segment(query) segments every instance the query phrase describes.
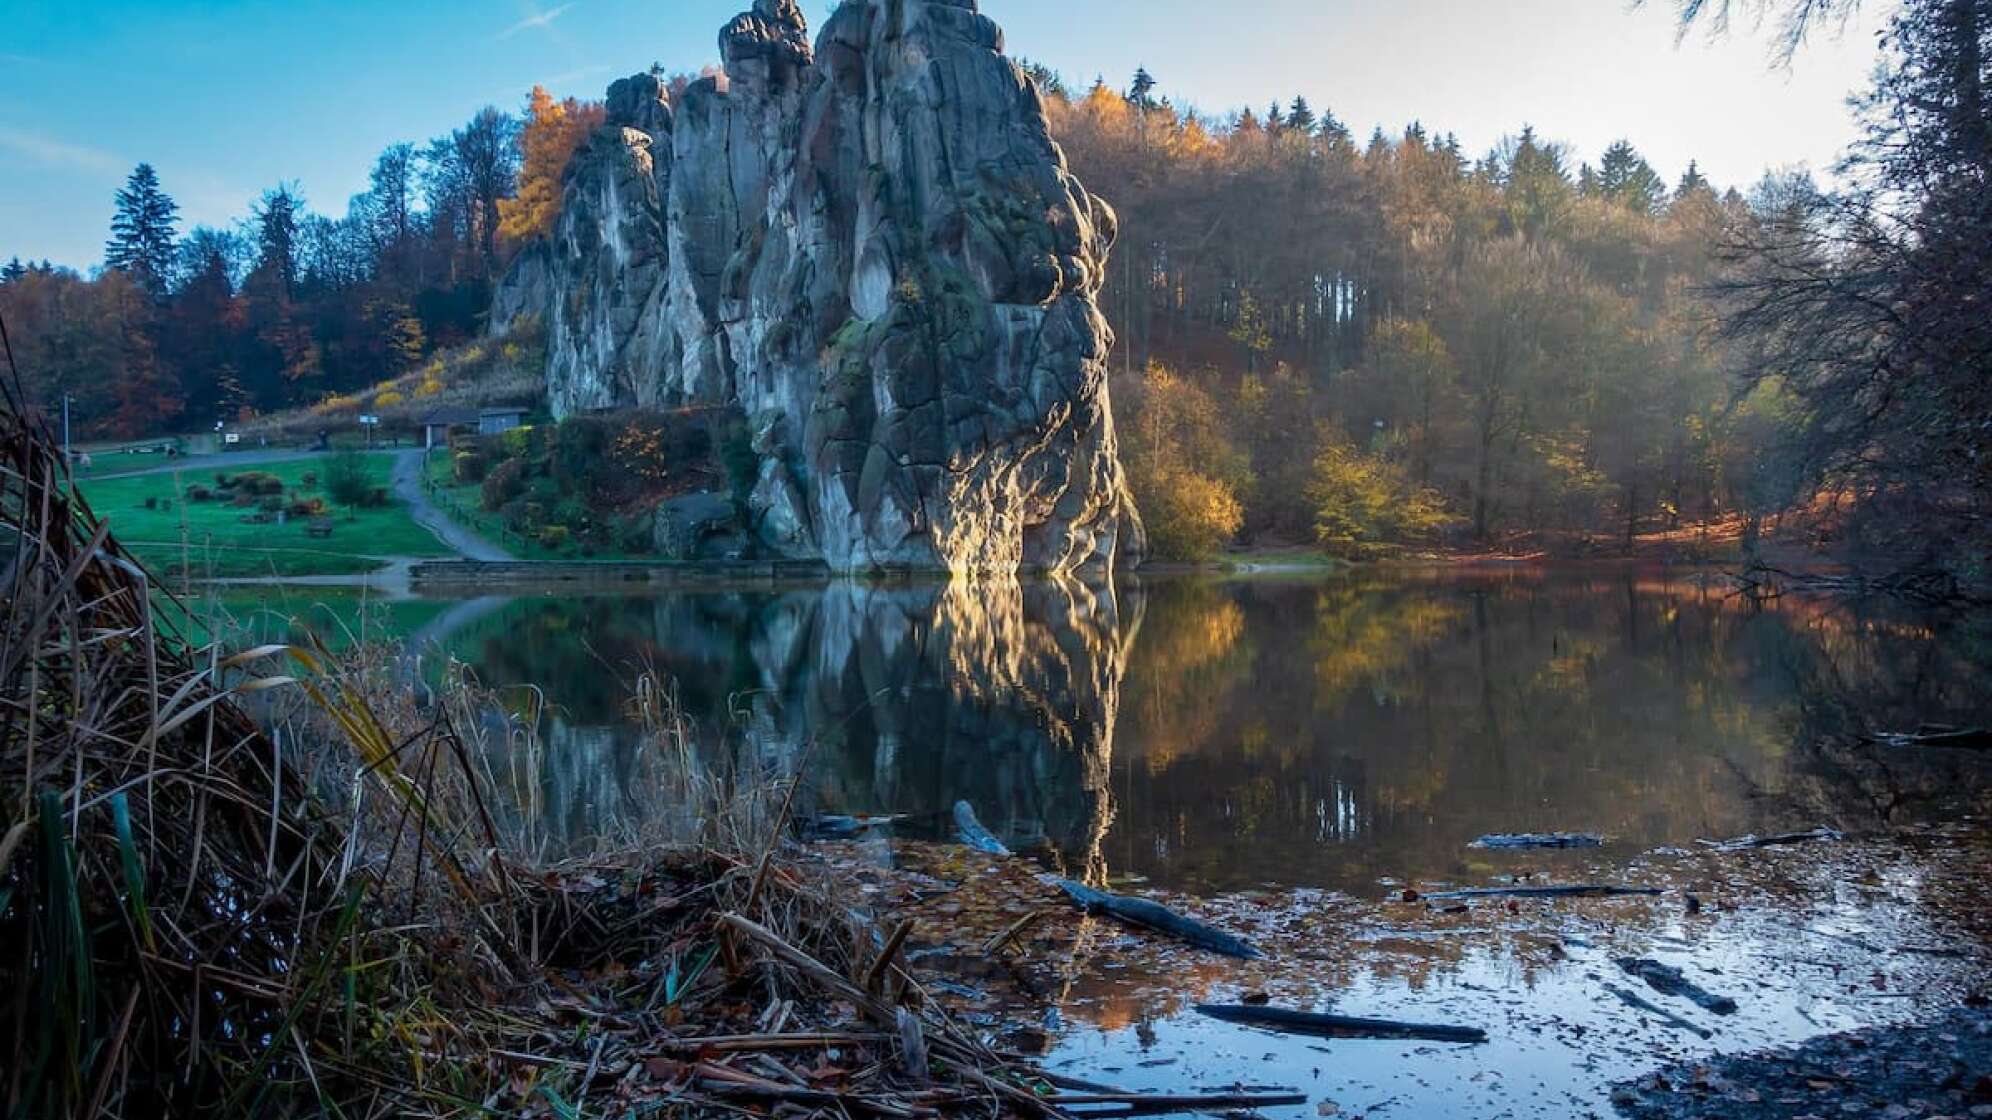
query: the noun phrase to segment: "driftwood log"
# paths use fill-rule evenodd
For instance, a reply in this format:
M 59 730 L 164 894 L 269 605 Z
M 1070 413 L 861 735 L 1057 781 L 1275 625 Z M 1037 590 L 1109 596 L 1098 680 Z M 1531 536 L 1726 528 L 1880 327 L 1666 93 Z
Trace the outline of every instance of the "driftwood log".
M 1261 956 L 1258 950 L 1239 938 L 1202 922 L 1184 916 L 1159 903 L 1138 897 L 1114 894 L 1089 887 L 1072 880 L 1060 879 L 1055 882 L 1078 906 L 1090 913 L 1102 914 L 1131 925 L 1167 934 L 1194 946 L 1241 959 L 1253 959 Z
M 1598 834 L 1582 833 L 1552 832 L 1552 833 L 1493 834 L 1481 836 L 1467 845 L 1472 848 L 1491 849 L 1571 848 L 1601 846 L 1604 838 Z
M 1648 958 L 1619 957 L 1614 962 L 1628 974 L 1642 980 L 1655 990 L 1663 994 L 1685 998 L 1717 1015 L 1732 1015 L 1739 1007 L 1733 998 L 1712 993 L 1689 981 L 1680 969 Z
M 1593 897 L 1639 895 L 1651 896 L 1663 893 L 1658 888 L 1595 884 L 1569 884 L 1541 886 L 1516 886 L 1477 888 L 1432 893 L 1421 896 L 1428 899 L 1463 899 L 1487 897 Z
M 1704 1039 L 1712 1037 L 1713 1032 L 1658 1006 L 1629 990 L 1608 983 L 1603 986 L 1626 1004 L 1651 1015 L 1667 1025 L 1686 1030 Z
M 1195 1009 L 1200 1013 L 1220 1020 L 1282 1032 L 1335 1038 L 1417 1039 L 1469 1043 L 1486 1042 L 1488 1035 L 1482 1028 L 1444 1024 L 1430 1024 L 1302 1011 L 1279 1007 L 1236 1004 L 1198 1004 Z
M 1845 838 L 1845 834 L 1823 826 L 1808 831 L 1758 836 L 1754 834 L 1723 840 L 1697 839 L 1699 844 L 1716 851 L 1739 851 L 1774 846 L 1781 846 L 1818 841 L 1837 841 Z

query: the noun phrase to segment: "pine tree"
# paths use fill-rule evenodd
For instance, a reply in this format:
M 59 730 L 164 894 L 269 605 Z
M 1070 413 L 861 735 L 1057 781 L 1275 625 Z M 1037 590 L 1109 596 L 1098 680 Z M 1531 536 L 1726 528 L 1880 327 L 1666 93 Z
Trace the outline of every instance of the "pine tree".
M 1333 147 L 1346 147 L 1351 141 L 1351 134 L 1346 124 L 1339 120 L 1332 111 L 1322 110 L 1321 119 L 1316 131 L 1319 137 Z
M 1692 160 L 1675 188 L 1675 199 L 1683 198 L 1694 192 L 1712 190 L 1709 181 L 1699 171 L 1697 162 Z
M 1287 126 L 1301 134 L 1313 134 L 1317 124 L 1317 118 L 1304 96 L 1296 96 L 1291 104 L 1286 121 Z
M 1597 191 L 1599 195 L 1638 213 L 1651 213 L 1667 197 L 1664 181 L 1626 140 L 1620 140 L 1608 147 L 1601 159 L 1597 174 Z
M 140 163 L 130 175 L 125 186 L 116 193 L 116 211 L 111 224 L 112 235 L 105 248 L 106 267 L 127 272 L 153 299 L 163 298 L 169 286 L 175 251 L 176 203 L 162 191 L 155 169 L 148 163 Z
M 28 269 L 21 261 L 18 256 L 14 256 L 4 267 L 0 267 L 0 284 L 10 283 L 18 280 L 27 275 Z
M 1157 85 L 1156 81 L 1144 67 L 1138 67 L 1131 82 L 1127 96 L 1128 103 L 1144 109 L 1153 107 L 1152 94 Z

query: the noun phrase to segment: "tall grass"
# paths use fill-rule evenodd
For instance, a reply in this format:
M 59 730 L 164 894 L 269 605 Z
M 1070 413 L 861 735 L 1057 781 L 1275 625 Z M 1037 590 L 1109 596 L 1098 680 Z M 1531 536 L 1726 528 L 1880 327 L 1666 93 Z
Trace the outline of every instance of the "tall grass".
M 644 812 L 624 815 L 581 853 L 554 832 L 532 795 L 550 750 L 544 697 L 490 692 L 453 666 L 430 688 L 402 650 L 363 642 L 336 656 L 323 645 L 269 644 L 230 652 L 211 624 L 197 631 L 71 489 L 53 440 L 9 398 L 0 426 L 0 880 L 0 1108 L 10 1117 L 605 1115 L 668 1111 L 736 1115 L 741 1101 L 887 1116 L 1046 1110 L 1035 1095 L 1046 1086 L 934 1010 L 889 941 L 822 876 L 789 863 L 780 843 L 794 778 L 700 759 L 667 683 L 647 674 L 631 683 Z M 818 1051 L 843 1046 L 851 1076 L 828 1089 L 776 1071 L 765 1054 L 751 1072 L 723 1055 Z

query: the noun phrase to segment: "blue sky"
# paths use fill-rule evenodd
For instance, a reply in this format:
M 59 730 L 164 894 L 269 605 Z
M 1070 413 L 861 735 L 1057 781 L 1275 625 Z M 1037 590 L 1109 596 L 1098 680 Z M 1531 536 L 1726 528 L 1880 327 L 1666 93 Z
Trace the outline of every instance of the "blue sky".
M 656 63 L 689 71 L 716 60 L 716 30 L 745 0 L 204 0 L 0 0 L 0 260 L 13 255 L 89 268 L 99 262 L 114 191 L 135 162 L 152 161 L 188 223 L 228 224 L 279 179 L 299 182 L 313 208 L 339 214 L 381 147 L 444 133 L 487 103 L 517 109 L 534 81 L 564 95 L 597 96 L 610 79 Z M 1763 40 L 1746 31 L 1716 44 L 1695 36 L 1676 48 L 1665 1 L 1635 12 L 1615 0 L 984 0 L 983 9 L 1006 27 L 1010 50 L 1053 66 L 1078 86 L 1100 74 L 1119 87 L 1137 65 L 1146 65 L 1174 98 L 1214 113 L 1303 94 L 1364 134 L 1377 123 L 1394 132 L 1412 118 L 1455 133 L 1477 154 L 1528 121 L 1589 159 L 1616 137 L 1629 136 L 1671 181 L 1693 157 L 1718 184 L 1746 185 L 1770 166 L 1827 165 L 1852 132 L 1843 100 L 1872 66 L 1874 29 L 1886 4 L 1866 4 L 1861 23 L 1814 43 L 1787 72 L 1769 68 Z M 803 0 L 813 24 L 833 7 L 828 0 Z

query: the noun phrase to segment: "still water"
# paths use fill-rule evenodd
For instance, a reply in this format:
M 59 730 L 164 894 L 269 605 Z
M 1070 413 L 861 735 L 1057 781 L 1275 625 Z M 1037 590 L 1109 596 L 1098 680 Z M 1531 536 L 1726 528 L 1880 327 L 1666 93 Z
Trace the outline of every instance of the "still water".
M 575 843 L 644 808 L 627 790 L 634 736 L 624 716 L 633 679 L 646 670 L 673 680 L 709 751 L 750 751 L 777 765 L 807 759 L 809 797 L 821 813 L 912 813 L 938 834 L 946 809 L 964 799 L 1009 843 L 1072 870 L 1131 877 L 1196 894 L 1264 887 L 1328 888 L 1375 896 L 1390 882 L 1469 878 L 1491 867 L 1465 844 L 1482 833 L 1561 830 L 1603 833 L 1625 854 L 1711 837 L 1826 824 L 1859 832 L 1982 809 L 1986 788 L 1963 756 L 1845 749 L 1864 730 L 1985 722 L 1992 707 L 1992 632 L 1979 623 L 1795 598 L 1756 605 L 1700 578 L 1615 572 L 1121 580 L 1118 586 L 854 585 L 604 594 L 572 592 L 395 604 L 387 620 L 427 650 L 462 660 L 492 687 L 539 686 L 552 705 L 542 791 L 556 830 Z M 261 606 L 295 613 L 296 598 Z

